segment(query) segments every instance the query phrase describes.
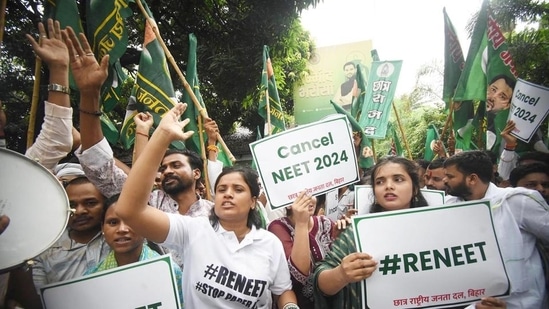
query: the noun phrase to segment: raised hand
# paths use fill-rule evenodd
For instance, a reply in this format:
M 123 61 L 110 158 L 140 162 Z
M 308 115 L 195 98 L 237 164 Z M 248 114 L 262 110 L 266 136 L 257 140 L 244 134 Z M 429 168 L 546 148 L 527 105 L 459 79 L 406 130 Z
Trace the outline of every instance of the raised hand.
M 209 118 L 206 118 L 204 122 L 204 128 L 207 134 L 209 142 L 210 141 L 217 141 L 217 134 L 219 131 L 217 124 L 215 121 Z
M 33 49 L 38 57 L 47 64 L 47 66 L 51 69 L 57 66 L 67 68 L 69 64 L 69 55 L 67 46 L 63 40 L 62 31 L 60 28 L 60 23 L 51 19 L 47 19 L 47 32 L 43 23 L 38 23 L 39 39 L 37 42 L 31 35 L 27 34 L 25 35 L 31 44 Z
M 137 131 L 140 132 L 144 133 L 148 135 L 150 130 L 152 127 L 154 123 L 154 119 L 152 115 L 148 112 L 140 112 L 134 116 L 134 123 L 135 121 Z
M 195 131 L 190 131 L 184 132 L 184 127 L 189 123 L 189 119 L 185 119 L 182 121 L 179 120 L 181 116 L 187 107 L 187 103 L 176 103 L 174 107 L 169 111 L 164 114 L 156 130 L 155 129 L 155 134 L 161 134 L 168 137 L 170 141 L 180 140 L 184 141 L 190 138 Z
M 511 147 L 515 147 L 517 144 L 517 138 L 514 136 L 510 134 L 514 129 L 515 131 L 515 125 L 514 121 L 510 120 L 508 120 L 505 127 L 501 132 L 500 134 L 501 136 L 505 141 L 506 148 Z
M 81 93 L 90 92 L 97 92 L 108 76 L 108 64 L 109 56 L 105 55 L 101 60 L 100 64 L 98 63 L 88 42 L 86 36 L 81 32 L 77 38 L 75 31 L 70 27 L 67 27 L 63 34 L 65 40 L 68 48 L 70 63 L 74 79 Z

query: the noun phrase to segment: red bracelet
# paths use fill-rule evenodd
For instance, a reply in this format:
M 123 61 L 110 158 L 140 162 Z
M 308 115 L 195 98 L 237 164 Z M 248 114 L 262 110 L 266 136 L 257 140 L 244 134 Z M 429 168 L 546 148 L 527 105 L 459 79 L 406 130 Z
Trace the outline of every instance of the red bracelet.
M 149 135 L 141 132 L 136 131 L 136 135 L 141 135 L 147 138 L 149 138 Z

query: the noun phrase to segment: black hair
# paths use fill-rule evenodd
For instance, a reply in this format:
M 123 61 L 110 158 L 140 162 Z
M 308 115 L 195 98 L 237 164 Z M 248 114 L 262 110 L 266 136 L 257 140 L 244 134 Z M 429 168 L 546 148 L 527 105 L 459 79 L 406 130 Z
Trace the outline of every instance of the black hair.
M 527 164 L 519 165 L 512 170 L 509 177 L 509 181 L 512 187 L 517 187 L 518 181 L 530 174 L 535 173 L 544 173 L 549 175 L 549 165 L 539 162 Z
M 428 204 L 420 190 L 418 168 L 417 163 L 400 156 L 385 156 L 378 161 L 372 170 L 371 177 L 371 184 L 373 189 L 375 190 L 375 181 L 376 175 L 380 167 L 389 163 L 393 163 L 401 165 L 405 170 L 410 177 L 412 182 L 413 197 L 410 203 L 410 208 L 414 208 L 418 207 L 427 206 Z M 371 208 L 372 213 L 385 211 L 375 198 Z
M 103 214 L 102 212 L 101 221 L 103 225 L 105 219 L 107 210 L 115 203 L 117 202 L 120 196 L 120 194 L 116 194 L 106 199 L 103 205 Z
M 533 151 L 529 152 L 526 152 L 520 155 L 520 156 L 517 161 L 517 165 L 521 165 L 523 161 L 529 160 L 530 161 L 535 161 L 544 163 L 548 165 L 549 165 L 549 154 L 547 153 L 542 152 L 538 151 Z
M 430 163 L 430 161 L 423 159 L 417 159 L 413 161 L 419 166 L 424 169 L 427 169 Z
M 429 164 L 427 168 L 431 170 L 438 169 L 438 168 L 442 168 L 444 167 L 444 163 L 446 159 L 447 158 L 440 158 L 439 156 L 439 158 L 432 160 Z
M 317 196 L 316 197 L 316 204 L 314 212 L 314 215 L 318 215 L 319 211 L 324 208 L 325 211 L 326 203 L 326 195 L 325 193 Z
M 344 70 L 346 66 L 351 65 L 355 68 L 356 68 L 356 64 L 352 61 L 350 61 L 346 62 L 343 66 L 343 68 Z
M 168 149 L 165 153 L 163 159 L 170 155 L 177 154 L 181 154 L 187 157 L 189 162 L 189 164 L 193 170 L 198 168 L 200 172 L 203 173 L 203 161 L 201 157 L 195 152 L 187 149 Z
M 226 175 L 233 173 L 237 173 L 241 175 L 248 186 L 250 190 L 252 197 L 257 199 L 260 193 L 260 189 L 258 181 L 258 176 L 256 172 L 252 169 L 247 167 L 233 166 L 224 168 L 217 178 L 214 187 L 216 193 L 218 184 L 221 178 Z M 254 226 L 258 229 L 262 227 L 262 222 L 258 207 L 256 206 L 255 208 L 250 210 L 248 214 L 247 226 L 250 228 Z M 211 224 L 216 230 L 219 224 L 219 218 L 215 212 L 215 206 L 211 212 L 209 218 Z
M 493 172 L 493 166 L 492 162 L 490 158 L 486 152 L 481 150 L 472 150 L 468 151 L 464 151 L 456 154 L 446 159 L 444 163 L 444 168 L 455 166 L 458 171 L 466 176 L 473 174 L 476 174 L 483 183 L 488 183 L 492 180 Z
M 508 86 L 512 89 L 514 89 L 516 84 L 516 80 L 513 78 L 507 75 L 503 74 L 499 74 L 493 78 L 492 79 L 489 84 L 493 84 L 495 82 L 500 79 L 503 79 Z

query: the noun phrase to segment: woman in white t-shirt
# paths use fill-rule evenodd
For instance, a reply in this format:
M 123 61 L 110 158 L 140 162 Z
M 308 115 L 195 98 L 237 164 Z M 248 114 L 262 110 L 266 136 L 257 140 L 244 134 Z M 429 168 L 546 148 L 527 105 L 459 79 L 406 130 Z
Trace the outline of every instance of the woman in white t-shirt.
M 215 206 L 209 218 L 197 218 L 165 213 L 147 205 L 150 183 L 153 181 L 165 150 L 173 140 L 187 140 L 194 133 L 181 130 L 190 120 L 178 121 L 185 108 L 186 104 L 177 103 L 174 108 L 165 114 L 146 147 L 132 169 L 124 186 L 115 212 L 137 233 L 151 240 L 172 248 L 180 252 L 183 258 L 183 294 L 187 308 L 260 308 L 271 309 L 273 301 L 281 308 L 288 309 L 297 308 L 295 295 L 292 289 L 289 271 L 281 242 L 276 236 L 260 228 L 260 218 L 257 209 L 257 198 L 259 194 L 257 175 L 253 170 L 242 168 L 232 168 L 224 170 L 217 179 L 215 185 Z M 192 175 L 193 171 L 188 162 L 178 162 L 178 170 L 185 169 Z M 162 166 L 169 171 L 172 166 Z

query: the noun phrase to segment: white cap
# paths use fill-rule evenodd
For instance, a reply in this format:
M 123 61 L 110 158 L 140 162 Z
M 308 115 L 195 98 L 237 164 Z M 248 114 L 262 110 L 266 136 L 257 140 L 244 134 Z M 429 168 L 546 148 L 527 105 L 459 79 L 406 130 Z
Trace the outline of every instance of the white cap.
M 83 170 L 81 165 L 76 163 L 65 163 L 61 164 L 58 164 L 54 169 L 54 173 L 58 179 L 59 178 L 65 176 L 84 176 L 85 174 Z

